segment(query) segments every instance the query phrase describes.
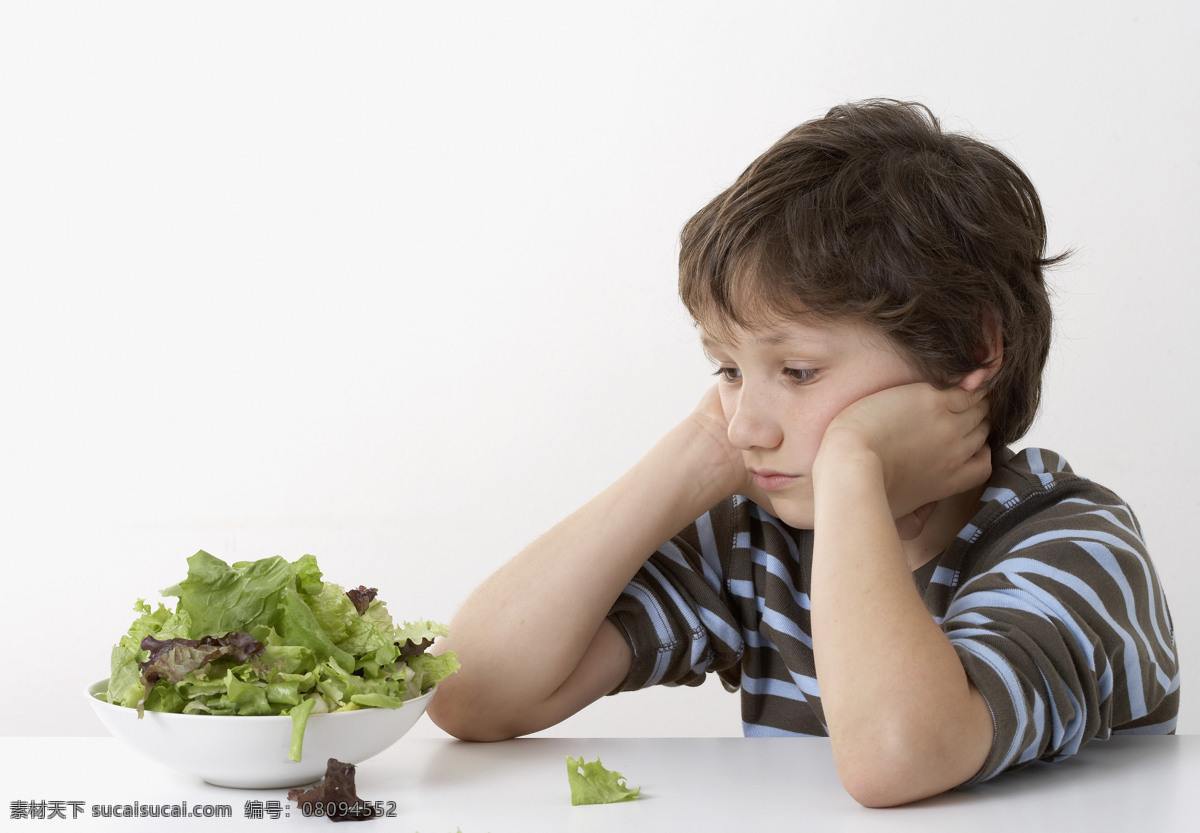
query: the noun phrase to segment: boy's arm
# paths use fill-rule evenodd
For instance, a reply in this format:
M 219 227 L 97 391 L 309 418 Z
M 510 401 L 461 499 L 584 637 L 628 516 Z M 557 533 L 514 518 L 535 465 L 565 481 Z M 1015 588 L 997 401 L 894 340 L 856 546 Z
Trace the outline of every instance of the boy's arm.
M 613 690 L 628 673 L 633 656 L 621 633 L 605 619 L 613 603 L 652 552 L 711 507 L 744 485 L 746 476 L 739 454 L 729 446 L 720 417 L 720 403 L 714 390 L 707 393 L 696 411 L 659 441 L 629 472 L 498 570 L 469 597 L 450 623 L 450 636 L 439 643 L 438 650 L 455 650 L 462 669 L 441 683 L 428 712 L 441 728 L 462 739 L 497 740 L 533 732 L 551 726 Z
M 968 780 L 985 763 L 994 733 L 988 705 L 971 684 L 952 645 L 931 616 L 915 586 L 894 518 L 930 501 L 948 499 L 946 505 L 985 482 L 991 470 L 985 411 L 977 398 L 961 390 L 939 392 L 922 385 L 893 388 L 857 403 L 836 419 L 827 430 L 814 468 L 815 526 L 812 584 L 812 633 L 823 706 L 839 774 L 849 793 L 870 807 L 901 804 L 942 792 Z

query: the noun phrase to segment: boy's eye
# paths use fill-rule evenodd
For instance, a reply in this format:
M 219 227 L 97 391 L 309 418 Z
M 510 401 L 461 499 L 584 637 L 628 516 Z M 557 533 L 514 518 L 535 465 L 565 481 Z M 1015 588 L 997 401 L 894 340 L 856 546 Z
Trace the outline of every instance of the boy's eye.
M 817 370 L 809 368 L 793 368 L 785 367 L 783 370 L 784 375 L 788 377 L 792 381 L 798 383 L 805 383 L 811 381 L 818 374 Z
M 797 384 L 804 384 L 812 381 L 819 371 L 809 368 L 796 368 L 784 367 L 781 372 L 790 381 Z M 713 375 L 728 383 L 735 383 L 741 380 L 741 371 L 735 366 L 721 366 L 716 369 Z

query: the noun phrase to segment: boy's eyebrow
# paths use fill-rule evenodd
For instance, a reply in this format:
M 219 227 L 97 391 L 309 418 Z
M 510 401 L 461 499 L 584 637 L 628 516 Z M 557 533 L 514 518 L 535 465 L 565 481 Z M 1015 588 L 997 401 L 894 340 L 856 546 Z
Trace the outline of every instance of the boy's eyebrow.
M 799 338 L 794 334 L 787 334 L 779 332 L 766 331 L 766 332 L 752 339 L 753 343 L 759 346 L 771 347 L 786 343 L 808 343 L 807 339 Z M 706 350 L 710 350 L 714 348 L 730 346 L 727 343 L 707 333 L 703 333 L 700 338 L 702 347 Z M 739 342 L 744 340 L 739 338 Z

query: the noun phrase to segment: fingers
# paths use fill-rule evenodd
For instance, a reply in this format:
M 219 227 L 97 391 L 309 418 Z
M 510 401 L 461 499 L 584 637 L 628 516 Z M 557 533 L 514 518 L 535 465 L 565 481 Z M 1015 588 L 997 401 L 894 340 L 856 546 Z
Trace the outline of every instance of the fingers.
M 927 503 L 908 514 L 896 519 L 895 523 L 899 537 L 903 540 L 912 540 L 920 536 L 927 521 L 932 515 L 938 504 L 934 501 Z
M 984 484 L 990 478 L 992 471 L 992 456 L 990 447 L 984 444 L 961 466 L 956 474 L 957 486 L 957 491 L 965 491 Z
M 960 388 L 947 389 L 948 401 L 947 406 L 950 412 L 960 416 L 965 420 L 966 430 L 963 436 L 970 442 L 985 443 L 990 432 L 990 397 L 984 390 L 966 391 Z
M 989 404 L 989 393 L 987 389 L 979 388 L 973 391 L 967 391 L 959 387 L 952 387 L 941 392 L 947 397 L 947 406 L 952 413 L 965 413 L 975 409 L 982 408 L 987 411 Z
M 960 487 L 959 491 L 965 491 L 981 485 L 988 481 L 992 473 L 992 450 L 985 442 L 964 463 L 960 468 L 957 475 Z
M 986 448 L 987 441 L 990 434 L 991 426 L 990 420 L 985 416 L 983 420 L 974 426 L 964 437 L 968 447 L 977 449 Z

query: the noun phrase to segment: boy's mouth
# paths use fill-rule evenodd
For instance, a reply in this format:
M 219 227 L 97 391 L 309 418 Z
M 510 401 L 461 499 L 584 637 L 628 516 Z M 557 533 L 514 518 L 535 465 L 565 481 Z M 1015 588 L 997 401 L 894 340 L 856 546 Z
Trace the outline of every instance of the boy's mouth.
M 748 470 L 753 478 L 755 485 L 764 491 L 777 491 L 791 485 L 798 480 L 798 476 L 785 474 L 768 469 L 752 469 Z

